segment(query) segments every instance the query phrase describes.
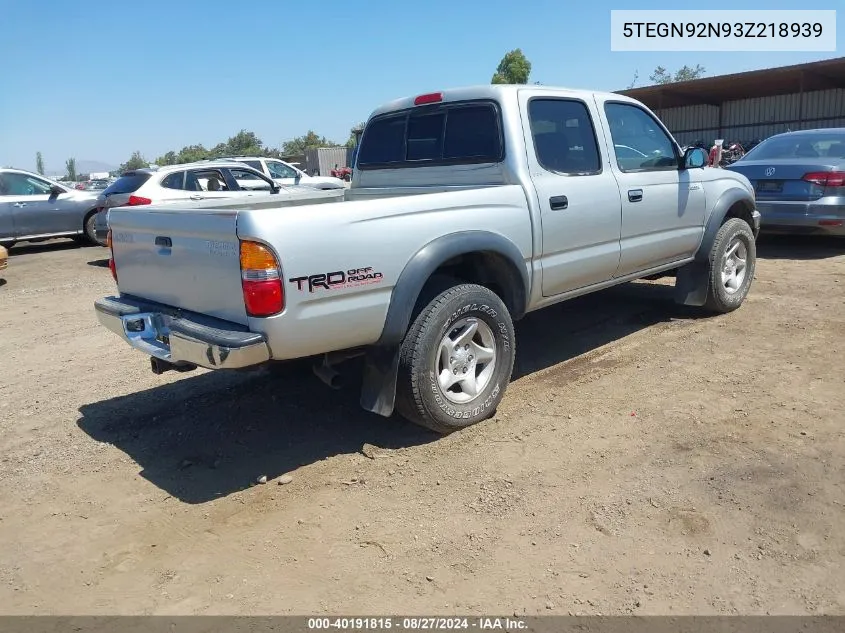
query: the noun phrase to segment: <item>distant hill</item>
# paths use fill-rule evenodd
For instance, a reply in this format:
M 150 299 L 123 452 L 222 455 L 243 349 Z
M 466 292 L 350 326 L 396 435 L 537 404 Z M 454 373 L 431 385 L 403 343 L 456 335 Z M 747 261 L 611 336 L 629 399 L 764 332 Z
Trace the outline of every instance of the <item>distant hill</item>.
M 103 172 L 108 172 L 116 170 L 118 166 L 99 161 L 89 160 L 76 160 L 76 168 L 78 173 Z
M 78 159 L 76 162 L 76 170 L 78 174 L 87 174 L 93 172 L 110 172 L 116 170 L 118 166 L 95 160 L 86 160 Z M 46 169 L 46 176 L 53 178 L 63 177 L 66 173 L 63 165 L 60 169 Z

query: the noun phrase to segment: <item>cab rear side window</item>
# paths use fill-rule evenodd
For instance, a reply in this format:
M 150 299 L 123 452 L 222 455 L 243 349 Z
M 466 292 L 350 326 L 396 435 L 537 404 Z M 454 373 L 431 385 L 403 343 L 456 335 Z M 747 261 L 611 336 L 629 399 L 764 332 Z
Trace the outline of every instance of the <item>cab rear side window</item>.
M 398 168 L 424 166 L 500 162 L 505 157 L 501 128 L 501 116 L 495 103 L 483 101 L 450 103 L 418 108 L 377 118 L 370 122 L 364 132 L 357 158 L 357 166 L 361 169 Z
M 601 160 L 594 127 L 587 106 L 580 100 L 561 98 L 534 98 L 529 101 L 529 118 L 537 160 L 544 169 L 555 173 L 573 175 L 588 175 L 601 173 Z

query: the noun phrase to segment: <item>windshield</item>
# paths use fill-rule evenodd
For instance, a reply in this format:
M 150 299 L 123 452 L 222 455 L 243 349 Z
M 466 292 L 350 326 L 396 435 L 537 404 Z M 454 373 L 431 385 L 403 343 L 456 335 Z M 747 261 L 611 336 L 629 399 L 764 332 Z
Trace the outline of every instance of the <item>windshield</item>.
M 823 131 L 816 134 L 800 134 L 779 136 L 773 137 L 762 142 L 746 154 L 747 160 L 763 160 L 801 158 L 820 158 L 824 157 L 845 158 L 845 133 L 832 133 L 828 131 Z

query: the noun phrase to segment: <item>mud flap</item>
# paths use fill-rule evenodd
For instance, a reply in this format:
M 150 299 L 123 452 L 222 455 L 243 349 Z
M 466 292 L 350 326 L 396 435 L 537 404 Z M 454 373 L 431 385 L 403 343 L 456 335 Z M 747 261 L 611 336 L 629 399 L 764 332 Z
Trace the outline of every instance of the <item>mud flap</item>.
M 400 350 L 398 346 L 392 348 L 380 347 L 375 347 L 366 352 L 360 403 L 363 409 L 385 417 L 390 417 L 394 409 Z
M 675 286 L 675 302 L 682 305 L 695 306 L 702 306 L 706 303 L 709 281 L 709 262 L 694 261 L 678 269 Z

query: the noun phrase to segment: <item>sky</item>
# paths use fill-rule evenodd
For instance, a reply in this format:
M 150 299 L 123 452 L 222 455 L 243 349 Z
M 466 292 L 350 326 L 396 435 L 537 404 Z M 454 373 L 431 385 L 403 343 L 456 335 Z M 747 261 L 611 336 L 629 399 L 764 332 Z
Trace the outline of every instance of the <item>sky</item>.
M 446 88 L 488 83 L 504 53 L 520 47 L 532 64 L 531 80 L 550 85 L 613 91 L 626 88 L 637 72 L 642 86 L 658 64 L 674 70 L 684 65 L 704 65 L 708 76 L 845 56 L 845 7 L 840 0 L 812 0 L 808 9 L 840 9 L 836 53 L 790 53 L 610 52 L 610 9 L 798 9 L 797 0 L 717 0 L 685 6 L 662 0 L 575 1 L 571 0 L 362 0 L 358 2 L 265 0 L 237 3 L 189 0 L 126 2 L 108 1 L 0 0 L 0 55 L 4 68 L 0 100 L 0 164 L 34 170 L 36 152 L 41 150 L 48 172 L 63 170 L 66 158 L 120 165 L 137 149 L 148 160 L 190 144 L 216 145 L 243 129 L 255 132 L 271 148 L 311 130 L 343 144 L 353 127 L 384 101 Z

